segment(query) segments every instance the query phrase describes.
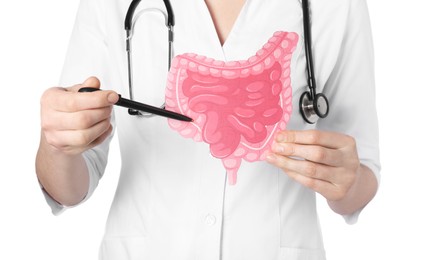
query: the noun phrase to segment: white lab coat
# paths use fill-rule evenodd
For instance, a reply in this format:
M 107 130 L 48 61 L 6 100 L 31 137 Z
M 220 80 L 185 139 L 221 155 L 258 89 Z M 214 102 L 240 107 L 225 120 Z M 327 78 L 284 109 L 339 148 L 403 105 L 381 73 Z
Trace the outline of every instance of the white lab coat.
M 160 117 L 136 118 L 128 115 L 126 109 L 115 107 L 115 123 L 119 138 L 122 160 L 121 174 L 100 251 L 100 259 L 120 260 L 124 259 L 237 260 L 276 259 L 297 260 L 308 259 L 317 260 L 326 259 L 316 208 L 315 193 L 291 180 L 279 169 L 263 161 L 250 163 L 243 161 L 238 173 L 237 185 L 228 185 L 224 168 L 221 161 L 211 156 L 208 145 L 184 138 L 170 128 L 166 119 Z M 225 44 L 221 47 L 205 2 L 200 0 L 172 0 L 175 15 L 174 52 L 178 54 L 191 52 L 226 61 L 247 59 L 263 46 L 275 31 L 295 32 L 301 37 L 291 62 L 291 77 L 293 93 L 293 111 L 287 128 L 299 130 L 317 128 L 345 133 L 356 137 L 360 159 L 379 177 L 378 132 L 375 100 L 372 39 L 365 0 L 310 1 L 314 55 L 318 92 L 323 91 L 330 101 L 330 115 L 315 125 L 306 124 L 300 115 L 297 106 L 301 94 L 306 90 L 306 63 L 303 46 L 302 10 L 299 0 L 247 0 Z M 80 6 L 63 73 L 61 84 L 65 86 L 74 85 L 93 75 L 102 80 L 102 87 L 112 89 L 128 97 L 127 70 L 123 22 L 130 0 L 82 0 Z M 158 105 L 163 103 L 167 69 L 167 30 L 159 13 L 150 11 L 137 22 L 134 40 L 135 99 Z M 102 144 L 84 154 L 90 173 L 89 199 L 106 167 L 109 139 Z M 153 6 L 165 10 L 161 0 L 142 0 L 138 10 Z M 65 209 L 46 196 L 55 214 Z M 344 217 L 351 224 L 357 220 L 358 212 L 351 216 Z

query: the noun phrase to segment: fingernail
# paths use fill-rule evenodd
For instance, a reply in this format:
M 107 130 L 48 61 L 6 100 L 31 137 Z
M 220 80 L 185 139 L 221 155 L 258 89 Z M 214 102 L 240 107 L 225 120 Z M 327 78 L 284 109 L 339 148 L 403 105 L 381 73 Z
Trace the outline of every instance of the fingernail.
M 283 145 L 276 145 L 275 147 L 275 151 L 281 153 L 285 152 L 285 146 Z
M 108 101 L 113 104 L 114 104 L 119 100 L 119 96 L 115 93 L 110 93 L 107 97 Z
M 266 160 L 270 162 L 275 162 L 277 158 L 276 158 L 275 154 L 271 153 L 268 153 L 266 156 Z
M 286 136 L 283 134 L 279 134 L 278 136 L 277 134 L 276 141 L 281 142 L 287 141 L 286 140 Z

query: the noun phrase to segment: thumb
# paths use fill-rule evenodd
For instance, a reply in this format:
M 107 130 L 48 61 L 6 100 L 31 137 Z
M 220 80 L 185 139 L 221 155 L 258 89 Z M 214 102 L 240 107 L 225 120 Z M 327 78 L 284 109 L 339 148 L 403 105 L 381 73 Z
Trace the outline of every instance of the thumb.
M 82 83 L 82 87 L 87 87 L 100 88 L 101 84 L 99 79 L 97 77 L 93 77 L 93 76 L 88 78 Z
M 80 88 L 87 87 L 95 88 L 99 89 L 101 85 L 100 80 L 96 77 L 92 77 L 94 76 L 87 78 L 82 84 L 78 84 L 67 88 L 68 91 L 73 92 L 78 92 Z

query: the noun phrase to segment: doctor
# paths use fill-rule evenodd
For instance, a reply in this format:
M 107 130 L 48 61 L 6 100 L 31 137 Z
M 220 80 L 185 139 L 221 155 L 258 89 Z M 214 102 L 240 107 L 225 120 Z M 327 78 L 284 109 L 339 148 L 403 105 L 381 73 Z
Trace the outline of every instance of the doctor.
M 122 164 L 121 174 L 100 251 L 100 259 L 182 259 L 215 260 L 282 259 L 293 260 L 308 259 L 323 260 L 325 256 L 315 203 L 316 192 L 324 196 L 333 211 L 343 216 L 348 223 L 355 223 L 360 212 L 376 193 L 379 177 L 378 132 L 375 100 L 372 40 L 368 14 L 365 0 L 310 1 L 314 58 L 318 92 L 326 95 L 330 102 L 330 115 L 311 125 L 302 120 L 298 107 L 300 95 L 307 89 L 306 66 L 303 42 L 303 21 L 301 3 L 297 0 L 205 0 L 172 1 L 176 24 L 174 28 L 174 54 L 194 53 L 224 62 L 246 60 L 257 53 L 277 31 L 291 32 L 298 36 L 297 45 L 290 56 L 290 66 L 284 69 L 290 72 L 292 111 L 285 130 L 276 132 L 263 160 L 243 160 L 238 171 L 236 185 L 229 185 L 225 167 L 210 151 L 210 145 L 186 138 L 170 127 L 167 119 L 160 117 L 136 117 L 128 115 L 127 110 L 112 106 L 119 98 L 116 92 L 128 97 L 123 22 L 130 0 L 83 0 L 80 5 L 63 72 L 61 86 L 47 89 L 41 99 L 41 140 L 36 160 L 36 171 L 47 200 L 55 215 L 83 202 L 91 196 L 105 170 L 109 144 L 114 132 L 119 136 Z M 137 25 L 142 34 L 137 41 L 136 75 L 142 74 L 135 84 L 136 98 L 147 103 L 158 104 L 164 100 L 167 76 L 166 57 L 166 28 L 162 29 L 163 19 L 159 12 L 146 12 Z M 138 10 L 154 7 L 165 10 L 162 0 L 142 0 Z M 77 93 L 81 87 L 100 88 L 104 90 L 90 93 Z

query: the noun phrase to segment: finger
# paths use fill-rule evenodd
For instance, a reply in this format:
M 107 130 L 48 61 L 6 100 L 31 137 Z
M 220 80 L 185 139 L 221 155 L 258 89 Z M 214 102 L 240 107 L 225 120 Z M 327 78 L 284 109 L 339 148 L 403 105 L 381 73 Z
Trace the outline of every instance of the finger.
M 326 199 L 331 200 L 337 200 L 339 196 L 338 187 L 329 182 L 322 180 L 311 178 L 300 174 L 293 171 L 284 171 L 287 176 L 288 176 L 295 181 L 308 188 L 311 189 L 325 197 Z
M 65 112 L 60 112 L 52 113 L 43 117 L 42 124 L 43 129 L 66 130 L 77 130 L 88 129 L 100 122 L 110 117 L 112 111 L 112 107 L 105 107 L 105 108 L 86 110 L 71 113 Z
M 112 125 L 110 125 L 110 127 L 100 136 L 95 140 L 92 142 L 90 144 L 87 148 L 89 149 L 96 146 L 100 144 L 111 134 L 113 129 Z
M 81 85 L 83 86 L 78 87 L 75 92 L 79 92 L 80 88 L 87 87 L 91 88 L 95 88 L 99 89 L 101 85 L 101 84 L 98 78 L 94 77 L 90 77 Z M 119 95 L 113 91 L 108 91 L 109 93 L 107 96 L 109 102 L 113 104 L 115 104 L 119 99 Z
M 52 145 L 54 148 L 59 150 L 70 155 L 73 155 L 80 154 L 100 144 L 111 134 L 113 129 L 112 125 L 110 125 L 110 126 L 105 132 L 92 142 L 89 144 L 85 146 L 80 146 L 66 145 L 56 146 Z
M 69 154 L 79 154 L 96 146 L 102 143 L 112 132 L 112 130 L 113 128 L 111 124 L 110 126 L 105 132 L 92 142 L 86 146 L 76 147 L 71 146 L 67 146 L 63 148 L 63 151 Z
M 82 93 L 66 92 L 66 94 L 61 95 L 57 96 L 56 102 L 57 106 L 56 107 L 58 111 L 65 112 L 74 112 L 84 110 L 94 109 L 101 108 L 113 105 L 118 100 L 118 96 L 115 92 L 111 91 L 94 91 L 96 92 Z
M 274 142 L 272 146 L 272 151 L 281 155 L 286 156 L 291 156 L 303 158 L 303 159 L 321 164 L 339 167 L 343 165 L 343 155 L 341 151 L 337 149 L 326 148 L 326 147 L 315 145 L 306 145 L 291 143 L 280 143 Z
M 58 149 L 63 151 L 80 150 L 85 150 L 92 145 L 91 144 L 107 131 L 110 127 L 110 118 L 102 121 L 88 129 L 81 130 L 77 130 L 55 131 L 54 133 L 44 132 L 50 144 Z
M 57 87 L 58 88 L 52 88 L 45 92 L 41 100 L 41 106 L 46 107 L 54 111 L 65 112 L 75 112 L 83 110 L 93 109 L 111 106 L 117 101 L 119 97 L 115 92 L 111 91 L 99 91 L 87 93 L 81 93 L 70 91 L 66 89 Z
M 267 155 L 267 161 L 276 166 L 286 171 L 292 171 L 309 178 L 321 180 L 332 183 L 335 183 L 336 180 L 335 175 L 336 169 L 333 167 L 320 164 L 305 160 L 300 160 L 272 153 Z
M 83 87 L 88 86 L 96 87 L 95 84 L 90 84 L 90 82 L 94 82 L 96 80 L 90 79 L 83 83 L 85 84 L 78 85 L 68 88 L 62 88 L 58 87 L 49 89 L 44 94 L 41 100 L 42 107 L 47 107 L 53 110 L 63 112 L 74 112 L 84 110 L 100 108 L 110 106 L 116 103 L 119 98 L 118 94 L 113 91 L 98 91 L 86 93 L 80 93 L 76 91 Z
M 281 143 L 293 143 L 309 145 L 318 145 L 323 146 L 329 148 L 338 149 L 349 146 L 354 143 L 354 139 L 352 137 L 342 134 L 334 132 L 330 132 L 314 130 L 306 130 L 302 131 L 283 131 L 279 132 L 276 136 L 275 141 Z

